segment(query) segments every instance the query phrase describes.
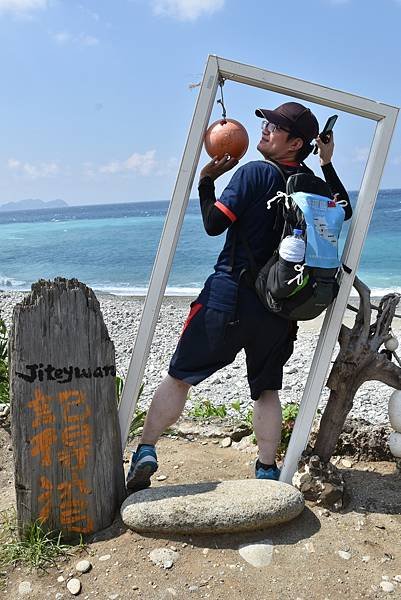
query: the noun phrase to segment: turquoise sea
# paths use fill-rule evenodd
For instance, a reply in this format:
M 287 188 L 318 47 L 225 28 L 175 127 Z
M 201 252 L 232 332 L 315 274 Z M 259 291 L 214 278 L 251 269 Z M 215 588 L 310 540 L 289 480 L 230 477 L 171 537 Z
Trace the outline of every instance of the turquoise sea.
M 32 282 L 42 278 L 51 279 L 57 276 L 77 278 L 96 290 L 117 294 L 132 295 L 145 294 L 169 202 L 135 203 L 82 206 L 24 211 L 0 212 L 0 288 L 10 290 L 29 290 Z M 401 190 L 382 190 L 379 194 L 364 250 L 358 275 L 378 296 L 386 290 L 401 290 Z M 194 295 L 212 270 L 217 256 L 224 242 L 224 236 L 210 237 L 204 232 L 198 201 L 190 200 L 167 289 L 167 294 Z M 351 201 L 355 202 L 356 194 L 350 193 Z M 343 240 L 346 232 L 344 227 Z

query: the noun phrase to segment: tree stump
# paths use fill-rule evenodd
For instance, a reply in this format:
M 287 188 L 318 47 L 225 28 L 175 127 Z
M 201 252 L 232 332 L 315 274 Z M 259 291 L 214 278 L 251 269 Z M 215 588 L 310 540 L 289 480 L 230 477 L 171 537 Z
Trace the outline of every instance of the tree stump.
M 325 462 L 329 461 L 334 451 L 347 416 L 352 408 L 355 394 L 363 383 L 370 380 L 380 381 L 396 389 L 401 389 L 401 369 L 392 362 L 392 354 L 384 350 L 380 351 L 384 343 L 390 336 L 391 326 L 400 297 L 397 293 L 388 294 L 381 299 L 377 312 L 376 321 L 371 324 L 372 307 L 370 297 L 370 290 L 362 281 L 355 277 L 354 286 L 360 297 L 359 307 L 352 330 L 343 324 L 341 328 L 339 338 L 340 350 L 333 366 L 327 382 L 327 387 L 331 390 L 327 405 L 323 414 L 313 453 L 317 455 Z
M 32 522 L 39 520 L 47 530 L 62 531 L 66 539 L 104 529 L 111 524 L 125 496 L 124 477 L 115 386 L 115 352 L 102 317 L 99 304 L 92 290 L 75 279 L 69 280 L 59 278 L 52 282 L 42 280 L 32 285 L 32 292 L 14 309 L 12 326 L 9 341 L 12 438 L 15 461 L 15 479 L 18 521 L 20 533 Z

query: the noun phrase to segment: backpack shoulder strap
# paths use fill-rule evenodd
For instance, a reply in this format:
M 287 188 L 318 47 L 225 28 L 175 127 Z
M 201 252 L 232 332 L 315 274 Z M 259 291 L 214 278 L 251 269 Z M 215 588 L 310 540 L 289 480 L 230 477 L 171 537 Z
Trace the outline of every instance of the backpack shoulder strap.
M 285 175 L 283 170 L 274 162 L 270 160 L 266 159 L 265 158 L 265 162 L 273 166 L 278 172 L 281 176 L 285 185 L 286 185 L 287 179 L 286 175 Z

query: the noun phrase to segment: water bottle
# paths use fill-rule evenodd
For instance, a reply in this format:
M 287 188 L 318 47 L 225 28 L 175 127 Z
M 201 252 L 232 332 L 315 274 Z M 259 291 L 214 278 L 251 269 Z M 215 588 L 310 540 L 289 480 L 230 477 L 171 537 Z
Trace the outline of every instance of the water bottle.
M 303 230 L 299 229 L 294 229 L 293 234 L 284 238 L 281 243 L 279 249 L 279 256 L 280 256 L 287 261 L 295 263 L 301 263 L 304 261 L 305 253 L 305 242 L 303 238 Z

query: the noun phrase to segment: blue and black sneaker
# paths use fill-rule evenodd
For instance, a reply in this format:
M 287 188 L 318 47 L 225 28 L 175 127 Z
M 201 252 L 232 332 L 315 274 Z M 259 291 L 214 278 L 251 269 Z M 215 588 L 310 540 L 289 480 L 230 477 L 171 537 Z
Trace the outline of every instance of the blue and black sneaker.
M 140 444 L 137 449 L 132 455 L 131 464 L 127 477 L 126 485 L 128 492 L 135 492 L 149 487 L 151 484 L 150 477 L 157 471 L 158 467 L 156 451 L 155 446 L 146 444 Z
M 280 470 L 275 463 L 272 465 L 266 465 L 262 463 L 257 459 L 255 466 L 255 477 L 258 479 L 262 479 L 273 480 L 278 481 L 280 476 Z

